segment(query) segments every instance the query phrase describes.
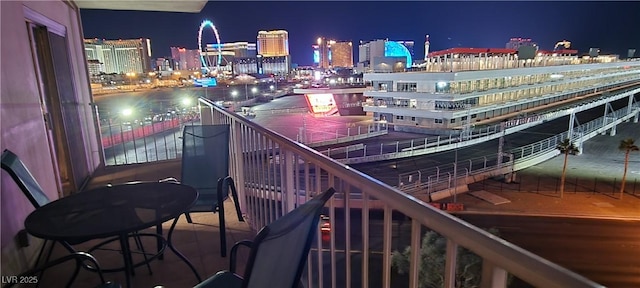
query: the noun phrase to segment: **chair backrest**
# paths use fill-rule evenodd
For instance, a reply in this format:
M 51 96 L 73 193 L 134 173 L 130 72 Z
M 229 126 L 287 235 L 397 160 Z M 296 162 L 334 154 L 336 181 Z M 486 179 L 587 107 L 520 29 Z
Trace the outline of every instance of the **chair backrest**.
M 198 191 L 199 195 L 198 200 L 191 211 L 197 211 L 199 207 L 217 204 L 217 192 L 218 179 L 224 178 L 228 176 L 229 164 L 229 139 L 230 129 L 228 124 L 221 125 L 189 125 L 184 127 L 183 135 L 182 165 L 180 182 L 193 187 Z M 222 189 L 222 199 L 226 199 L 228 189 Z
M 246 268 L 242 288 L 264 287 L 285 287 L 297 288 L 312 242 L 318 229 L 320 215 L 325 204 L 335 192 L 334 188 L 330 188 L 322 193 L 285 215 L 261 229 L 254 240 Z
M 35 208 L 38 208 L 50 202 L 50 200 L 46 195 L 44 191 L 33 176 L 28 169 L 16 154 L 6 148 L 1 155 L 1 168 L 9 174 Z

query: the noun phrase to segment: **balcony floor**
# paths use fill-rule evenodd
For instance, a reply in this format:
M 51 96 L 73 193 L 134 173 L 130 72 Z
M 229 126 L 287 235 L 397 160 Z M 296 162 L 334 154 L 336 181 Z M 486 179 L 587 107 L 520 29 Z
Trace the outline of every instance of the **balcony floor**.
M 191 213 L 193 224 L 187 223 L 185 217 L 181 216 L 172 237 L 172 241 L 175 247 L 191 261 L 203 280 L 221 270 L 229 270 L 229 254 L 224 258 L 220 256 L 219 222 L 217 214 L 209 213 Z M 131 287 L 191 287 L 198 283 L 195 276 L 184 262 L 179 259 L 168 247 L 163 260 L 156 259 L 150 262 L 151 274 L 145 265 L 135 268 L 135 275 L 131 277 Z M 89 183 L 87 188 L 130 181 L 154 181 L 168 177 L 180 178 L 180 160 L 163 162 L 113 167 L 109 167 L 97 172 Z M 227 252 L 235 242 L 246 239 L 253 239 L 255 234 L 246 222 L 238 221 L 232 201 L 228 200 L 225 203 L 225 214 L 227 237 Z M 41 287 L 65 287 L 68 275 L 72 274 L 73 262 L 69 262 L 48 271 L 40 280 Z M 95 251 L 91 253 L 97 258 L 102 268 L 111 268 L 123 266 L 122 254 L 118 251 Z M 82 270 L 72 287 L 95 287 L 99 282 L 99 277 L 93 272 Z M 105 273 L 105 279 L 120 283 L 124 288 L 126 283 L 124 272 Z M 238 260 L 238 272 L 241 276 L 249 254 L 247 249 L 240 249 Z M 143 248 L 148 252 L 156 249 L 155 239 L 143 238 Z M 75 246 L 78 251 L 85 251 L 102 240 L 95 240 Z M 66 255 L 67 251 L 57 243 L 53 258 Z M 165 238 L 171 224 L 171 220 L 163 224 Z M 144 258 L 139 254 L 134 254 L 134 263 Z M 115 249 L 119 248 L 118 242 L 107 245 Z M 155 227 L 141 232 L 155 233 Z M 135 243 L 130 241 L 132 250 L 136 249 Z

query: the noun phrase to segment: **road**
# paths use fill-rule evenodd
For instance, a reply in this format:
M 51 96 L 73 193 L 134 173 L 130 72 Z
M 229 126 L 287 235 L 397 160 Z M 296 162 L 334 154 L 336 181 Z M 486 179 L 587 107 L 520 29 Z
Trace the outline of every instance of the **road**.
M 513 216 L 489 215 L 460 215 L 461 218 L 481 228 L 497 227 L 500 232 L 502 238 L 538 255 L 608 287 L 640 287 L 640 233 L 636 233 L 640 225 L 640 220 L 590 219 L 578 218 Z

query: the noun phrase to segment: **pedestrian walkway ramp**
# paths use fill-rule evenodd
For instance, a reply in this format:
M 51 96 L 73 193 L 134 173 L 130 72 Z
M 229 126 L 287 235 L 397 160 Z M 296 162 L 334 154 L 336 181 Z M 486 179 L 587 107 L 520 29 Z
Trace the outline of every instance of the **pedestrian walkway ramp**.
M 495 205 L 496 205 L 504 204 L 512 202 L 510 200 L 502 197 L 483 190 L 479 191 L 468 192 L 473 196 L 491 203 Z

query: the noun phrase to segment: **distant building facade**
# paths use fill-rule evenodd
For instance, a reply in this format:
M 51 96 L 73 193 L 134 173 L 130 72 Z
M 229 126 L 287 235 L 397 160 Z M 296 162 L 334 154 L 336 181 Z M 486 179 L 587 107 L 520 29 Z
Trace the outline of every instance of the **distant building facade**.
M 170 47 L 171 52 L 171 56 L 176 64 L 174 68 L 176 70 L 193 70 L 195 71 L 200 70 L 202 65 L 200 59 L 199 51 L 195 49 L 189 49 L 178 47 Z
M 368 72 L 397 72 L 411 67 L 413 63 L 412 57 L 410 52 L 406 46 L 396 41 L 390 41 L 386 39 L 367 42 L 360 41 L 359 49 L 359 58 L 357 67 L 355 69 L 357 73 Z
M 155 62 L 154 69 L 156 71 L 168 71 L 177 70 L 177 66 L 173 58 L 163 57 L 159 57 L 161 58 L 156 58 L 154 62 Z
M 258 68 L 258 58 L 254 56 L 255 57 L 235 57 L 233 61 L 233 71 L 235 75 L 242 74 L 258 74 L 259 69 Z
M 411 56 L 412 59 L 415 59 L 415 56 L 414 41 L 394 41 L 397 42 L 399 44 L 403 45 L 408 51 Z
M 484 125 L 510 119 L 504 123 L 508 127 L 532 121 L 545 121 L 546 113 L 531 116 L 513 115 L 521 111 L 553 105 L 573 98 L 594 97 L 593 89 L 608 89 L 612 87 L 623 87 L 640 77 L 640 61 L 619 61 L 618 56 L 577 57 L 578 50 L 538 51 L 534 59 L 519 59 L 519 50 L 502 48 L 467 48 L 457 47 L 430 53 L 427 62 L 421 67 L 415 67 L 411 71 L 396 73 L 364 73 L 364 80 L 371 83 L 371 89 L 363 92 L 365 97 L 364 111 L 373 115 L 374 120 L 392 124 L 396 131 L 448 135 L 463 135 L 470 132 L 474 125 Z
M 205 50 L 202 54 L 210 70 L 213 71 L 217 68 L 217 62 L 220 61 L 219 68 L 221 72 L 229 76 L 243 74 L 268 74 L 283 75 L 289 73 L 291 65 L 289 54 L 276 56 L 272 54 L 282 54 L 282 51 L 278 52 L 273 49 L 267 52 L 273 56 L 266 56 L 258 53 L 258 43 L 240 42 L 232 42 L 234 43 L 207 44 Z M 271 45 L 272 48 L 279 45 Z
M 96 60 L 103 64 L 102 68 L 103 72 L 108 74 L 113 73 L 121 74 L 133 72 L 134 73 L 146 73 L 152 70 L 151 55 L 151 43 L 149 38 L 141 38 L 137 39 L 114 40 L 94 39 L 84 39 L 85 52 L 87 60 Z
M 205 63 L 210 72 L 217 71 L 228 76 L 232 76 L 242 74 L 267 74 L 284 75 L 290 72 L 291 68 L 291 59 L 289 54 L 288 37 L 288 32 L 283 30 L 275 30 L 273 31 L 259 31 L 256 43 L 243 42 L 239 42 L 207 44 L 204 49 L 200 54 Z
M 353 68 L 353 47 L 352 42 L 335 42 L 330 47 L 332 56 L 331 67 L 338 68 L 336 67 L 345 68 Z
M 336 42 L 332 40 L 328 40 L 322 36 L 317 39 L 317 45 L 314 45 L 314 56 L 317 50 L 317 68 L 329 69 L 332 58 L 331 51 L 330 46 L 331 48 L 331 44 Z
M 87 60 L 87 66 L 90 79 L 91 83 L 95 83 L 100 81 L 100 74 L 103 70 L 102 66 L 104 65 L 98 60 L 92 59 L 91 60 Z
M 222 72 L 230 74 L 237 74 L 248 73 L 246 72 L 237 72 L 234 66 L 236 62 L 235 59 L 242 58 L 255 58 L 257 54 L 256 49 L 256 43 L 242 42 L 230 42 L 232 43 L 211 44 L 207 44 L 205 50 L 202 54 L 210 70 L 214 70 L 217 69 L 218 61 L 220 61 L 219 67 Z M 253 74 L 257 72 L 249 72 Z
M 344 41 L 328 40 L 322 36 L 317 39 L 317 44 L 312 45 L 313 51 L 314 66 L 321 69 L 338 68 L 353 68 L 353 46 L 352 42 Z
M 284 30 L 274 30 L 272 31 L 259 31 L 257 38 L 257 46 L 258 54 L 262 55 L 266 57 L 273 56 L 289 56 L 288 32 Z
M 257 49 L 256 62 L 258 74 L 263 74 L 286 75 L 291 71 L 291 58 L 289 51 L 288 32 L 284 30 L 273 30 L 271 31 L 259 31 L 257 37 Z

